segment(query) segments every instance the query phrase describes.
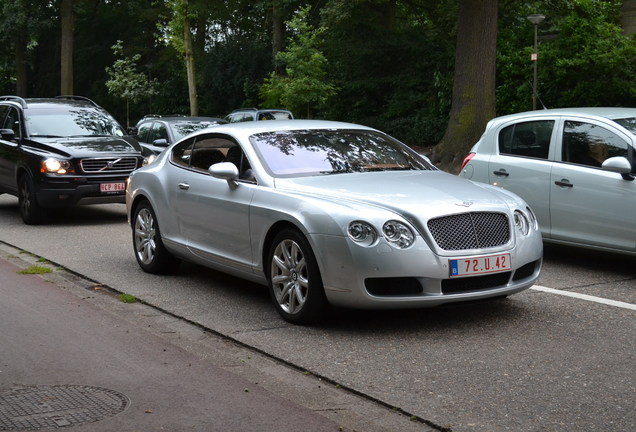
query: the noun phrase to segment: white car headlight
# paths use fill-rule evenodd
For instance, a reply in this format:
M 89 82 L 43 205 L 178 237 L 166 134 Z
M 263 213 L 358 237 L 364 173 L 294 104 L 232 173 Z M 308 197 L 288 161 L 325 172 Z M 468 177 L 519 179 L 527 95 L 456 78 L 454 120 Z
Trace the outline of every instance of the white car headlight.
M 374 227 L 370 224 L 366 222 L 362 221 L 354 221 L 349 224 L 348 230 L 348 234 L 351 239 L 356 242 L 364 246 L 371 246 L 376 242 L 377 238 L 377 233 Z
M 405 224 L 399 221 L 393 220 L 389 220 L 383 226 L 383 233 L 386 240 L 392 245 L 398 248 L 403 249 L 410 247 L 415 242 L 415 236 L 412 230 Z
M 527 212 L 531 228 L 538 231 L 539 227 L 538 220 L 533 212 L 530 207 L 526 207 Z
M 527 217 L 523 212 L 519 210 L 515 210 L 513 215 L 514 219 L 514 223 L 517 229 L 525 236 L 527 236 L 529 232 L 531 224 Z
M 42 173 L 63 174 L 73 173 L 74 171 L 70 162 L 65 160 L 60 160 L 53 158 L 47 158 L 41 162 L 40 170 Z

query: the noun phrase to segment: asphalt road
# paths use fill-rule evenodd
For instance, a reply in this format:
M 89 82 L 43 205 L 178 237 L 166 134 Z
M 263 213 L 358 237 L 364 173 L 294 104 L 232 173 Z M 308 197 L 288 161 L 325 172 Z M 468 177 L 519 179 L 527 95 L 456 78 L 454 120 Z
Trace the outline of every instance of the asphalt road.
M 0 199 L 0 241 L 42 257 L 121 292 L 132 294 L 148 303 L 344 387 L 427 422 L 441 430 L 462 431 L 636 431 L 636 389 L 633 379 L 636 368 L 636 259 L 584 252 L 566 248 L 547 247 L 544 269 L 539 285 L 553 290 L 530 289 L 504 300 L 469 305 L 406 311 L 364 311 L 334 310 L 322 325 L 304 328 L 285 323 L 274 310 L 265 288 L 187 263 L 176 276 L 148 276 L 139 269 L 132 253 L 131 234 L 126 222 L 124 205 L 88 206 L 57 214 L 47 226 L 25 226 L 19 217 L 15 198 L 4 195 Z

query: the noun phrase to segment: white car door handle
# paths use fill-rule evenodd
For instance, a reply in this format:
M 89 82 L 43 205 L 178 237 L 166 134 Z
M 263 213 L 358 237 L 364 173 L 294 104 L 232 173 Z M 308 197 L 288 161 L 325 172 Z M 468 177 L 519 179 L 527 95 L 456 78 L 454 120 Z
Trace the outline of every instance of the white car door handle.
M 179 189 L 184 190 L 188 190 L 190 186 L 187 183 L 183 182 L 178 184 Z
M 572 188 L 573 186 L 573 184 L 568 181 L 570 180 L 564 179 L 563 179 L 559 181 L 555 181 L 555 185 L 556 185 L 560 187 L 567 187 Z
M 500 170 L 493 171 L 493 174 L 497 176 L 501 176 L 505 177 L 509 176 L 509 172 L 508 174 L 505 169 L 498 169 Z

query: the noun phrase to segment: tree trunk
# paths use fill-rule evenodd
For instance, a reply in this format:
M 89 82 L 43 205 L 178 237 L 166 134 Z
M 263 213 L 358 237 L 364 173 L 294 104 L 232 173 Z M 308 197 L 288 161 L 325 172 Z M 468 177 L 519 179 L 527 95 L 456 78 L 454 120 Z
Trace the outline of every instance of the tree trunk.
M 61 38 L 61 83 L 60 90 L 62 95 L 72 95 L 74 91 L 73 86 L 73 50 L 74 40 L 73 33 L 74 27 L 73 4 L 73 0 L 61 0 L 61 27 L 62 31 Z
M 27 90 L 27 38 L 24 33 L 20 32 L 15 43 L 15 56 L 16 78 L 16 95 L 22 97 L 28 97 Z
M 435 148 L 433 160 L 441 169 L 458 174 L 461 162 L 469 150 L 482 134 L 488 121 L 494 117 L 496 112 L 495 88 L 496 82 L 496 48 L 498 0 L 459 0 L 459 10 L 454 80 L 450 117 L 445 135 Z
M 186 17 L 184 20 L 184 37 L 185 57 L 187 74 L 190 106 L 190 112 L 191 116 L 198 116 L 198 103 L 196 79 L 194 56 L 192 39 L 190 19 Z
M 282 7 L 281 0 L 273 0 L 272 5 L 272 57 L 274 61 L 274 71 L 278 74 L 280 74 L 280 67 L 275 60 L 277 54 L 283 50 L 284 46 L 285 24 Z

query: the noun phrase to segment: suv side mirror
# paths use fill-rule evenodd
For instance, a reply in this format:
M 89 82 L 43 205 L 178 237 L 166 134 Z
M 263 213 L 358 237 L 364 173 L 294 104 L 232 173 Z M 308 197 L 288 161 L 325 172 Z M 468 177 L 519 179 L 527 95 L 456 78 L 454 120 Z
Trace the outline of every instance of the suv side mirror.
M 0 129 L 0 135 L 1 139 L 8 141 L 11 141 L 15 139 L 15 132 L 11 129 Z
M 163 138 L 161 138 L 153 141 L 152 144 L 156 146 L 161 146 L 166 147 L 168 146 L 168 142 L 167 139 Z

